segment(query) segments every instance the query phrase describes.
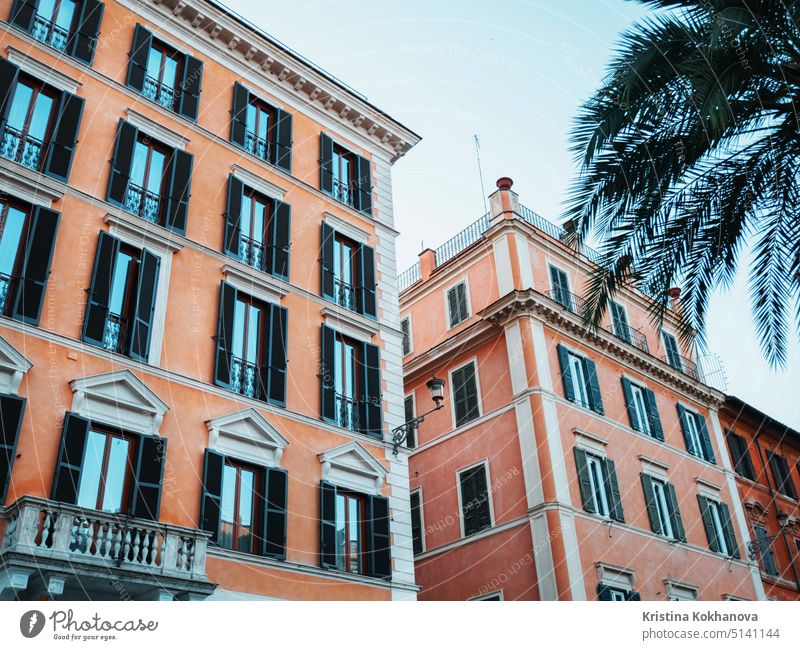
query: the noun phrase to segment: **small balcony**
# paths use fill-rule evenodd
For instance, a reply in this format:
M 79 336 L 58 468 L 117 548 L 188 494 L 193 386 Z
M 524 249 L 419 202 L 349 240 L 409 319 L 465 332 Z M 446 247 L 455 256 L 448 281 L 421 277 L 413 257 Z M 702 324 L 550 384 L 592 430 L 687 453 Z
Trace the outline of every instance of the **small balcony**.
M 356 286 L 342 281 L 339 277 L 334 277 L 334 299 L 337 304 L 351 311 L 358 311 L 358 292 Z
M 581 297 L 568 291 L 555 289 L 546 292 L 547 297 L 559 304 L 569 311 L 579 316 L 583 316 L 586 302 Z
M 5 314 L 9 313 L 11 306 L 9 302 L 9 296 L 13 295 L 13 289 L 16 279 L 12 276 L 0 273 L 0 314 Z
M 148 222 L 157 224 L 160 223 L 161 201 L 160 195 L 150 192 L 139 186 L 131 183 L 128 187 L 125 195 L 124 208 L 127 212 L 138 216 Z
M 353 397 L 335 393 L 335 404 L 336 424 L 341 427 L 356 432 L 360 431 L 360 409 L 361 401 Z
M 32 36 L 38 40 L 62 52 L 66 51 L 70 33 L 68 29 L 61 27 L 39 15 L 35 15 L 31 32 Z
M 267 140 L 259 137 L 250 131 L 246 131 L 244 147 L 247 151 L 259 158 L 266 161 L 270 161 L 270 142 Z
M 616 322 L 612 324 L 613 334 L 618 338 L 644 352 L 649 354 L 649 347 L 646 336 L 641 330 L 634 328 L 629 325 L 622 323 Z
M 128 329 L 129 322 L 127 318 L 113 312 L 109 312 L 105 324 L 103 338 L 103 348 L 110 351 L 120 353 L 124 353 L 128 334 Z
M 663 358 L 672 367 L 698 381 L 704 382 L 704 377 L 697 364 L 693 361 L 683 356 L 672 354 L 665 354 Z
M 354 206 L 354 185 L 349 182 L 344 182 L 336 178 L 334 178 L 332 182 L 332 191 L 334 198 L 350 206 Z
M 255 363 L 247 361 L 236 356 L 231 356 L 231 390 L 239 394 L 255 399 L 260 399 L 261 395 L 260 386 L 260 379 L 259 368 Z
M 31 169 L 36 170 L 40 169 L 41 157 L 44 147 L 44 142 L 12 127 L 4 123 L 2 129 L 2 140 L 0 143 L 0 155 L 5 158 L 11 160 Z
M 207 581 L 205 565 L 208 535 L 203 531 L 72 506 L 26 495 L 8 507 L 4 516 L 5 526 L 0 544 L 0 560 L 6 575 L 0 569 L 0 598 L 29 600 L 47 596 L 58 599 L 95 600 L 126 599 L 203 598 L 213 591 L 214 585 Z
M 142 92 L 145 97 L 154 101 L 165 108 L 171 110 L 175 110 L 178 97 L 177 91 L 171 86 L 165 83 L 159 81 L 153 77 L 146 75 Z
M 268 255 L 271 254 L 273 247 L 263 243 L 242 235 L 239 241 L 238 257 L 240 261 L 252 267 L 261 271 L 266 272 Z

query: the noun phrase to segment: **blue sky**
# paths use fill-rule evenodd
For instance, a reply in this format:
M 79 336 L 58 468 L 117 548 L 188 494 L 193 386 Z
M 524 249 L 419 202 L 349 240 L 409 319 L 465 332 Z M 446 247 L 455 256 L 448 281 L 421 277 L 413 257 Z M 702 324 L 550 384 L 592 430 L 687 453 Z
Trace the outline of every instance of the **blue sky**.
M 421 1 L 390 2 L 293 0 L 290 4 L 257 0 L 226 0 L 227 5 L 367 96 L 369 100 L 423 136 L 424 140 L 396 165 L 393 178 L 400 270 L 412 264 L 423 245 L 435 247 L 484 213 L 483 195 L 490 193 L 498 176 L 511 175 L 523 204 L 557 222 L 565 194 L 576 169 L 568 145 L 568 132 L 579 105 L 598 85 L 620 32 L 646 13 L 639 4 L 620 0 L 573 0 L 529 2 Z M 746 278 L 740 276 L 731 291 L 714 296 L 708 328 L 709 349 L 721 357 L 729 380 L 729 391 L 800 430 L 800 347 L 795 334 L 787 368 L 773 373 L 762 359 L 751 320 Z M 480 186 L 473 140 L 479 134 L 485 187 Z

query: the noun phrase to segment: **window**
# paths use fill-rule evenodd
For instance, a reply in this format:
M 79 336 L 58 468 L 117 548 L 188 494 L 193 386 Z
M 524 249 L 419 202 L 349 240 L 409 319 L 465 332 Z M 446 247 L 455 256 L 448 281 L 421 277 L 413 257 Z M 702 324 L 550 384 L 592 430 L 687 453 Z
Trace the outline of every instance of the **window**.
M 422 498 L 420 489 L 410 493 L 411 519 L 413 552 L 416 556 L 424 551 L 423 526 L 422 503 Z
M 127 506 L 130 492 L 135 460 L 135 443 L 130 437 L 118 432 L 100 430 L 94 426 L 88 432 L 76 505 L 83 508 L 94 509 L 114 513 L 123 512 Z
M 669 581 L 667 581 L 668 596 L 667 601 L 693 601 L 697 600 L 697 592 L 696 588 L 687 585 L 673 584 Z
M 120 120 L 116 138 L 107 193 L 107 201 L 151 223 L 155 223 L 180 234 L 185 234 L 192 173 L 193 156 L 183 150 L 170 148 L 145 134 L 129 122 Z
M 503 601 L 503 594 L 502 590 L 500 591 L 494 592 L 484 595 L 474 597 L 469 599 L 471 601 Z
M 549 269 L 551 284 L 551 297 L 564 307 L 571 311 L 575 311 L 575 307 L 570 287 L 568 275 L 562 270 L 554 266 L 550 265 Z
M 31 208 L 23 204 L 15 204 L 8 200 L 0 200 L 0 313 L 8 315 L 10 311 L 15 287 L 15 280 L 18 275 L 24 253 L 24 249 L 22 245 L 30 221 L 28 212 Z
M 671 483 L 642 472 L 641 478 L 647 511 L 652 531 L 666 537 L 680 541 L 686 541 L 685 533 L 674 487 Z
M 706 424 L 705 419 L 701 414 L 690 411 L 678 403 L 677 407 L 686 446 L 688 452 L 697 457 L 712 463 L 716 463 L 715 456 Z
M 626 377 L 622 377 L 621 380 L 631 427 L 635 430 L 649 435 L 661 441 L 665 440 L 654 393 L 650 389 L 632 382 Z
M 223 467 L 219 538 L 217 544 L 221 547 L 246 553 L 253 553 L 255 546 L 255 522 L 257 518 L 255 492 L 259 479 L 257 470 L 228 460 Z
M 259 99 L 244 86 L 236 81 L 234 88 L 231 134 L 231 141 L 257 157 L 273 164 L 287 172 L 291 172 L 292 119 L 292 115 Z
M 3 415 L 4 426 L 0 427 L 0 506 L 5 502 L 15 459 L 21 425 L 28 399 L 10 394 L 0 394 L 0 411 Z
M 598 600 L 603 601 L 637 601 L 641 600 L 640 595 L 638 592 L 632 590 L 600 583 L 598 586 Z
M 609 459 L 590 453 L 579 447 L 575 447 L 574 451 L 581 495 L 583 503 L 584 510 L 605 518 L 609 518 L 622 522 L 624 518 L 619 488 L 614 463 Z
M 713 551 L 730 557 L 739 558 L 740 556 L 727 505 L 721 502 L 698 494 L 698 501 L 702 519 L 709 543 L 709 548 Z
M 127 76 L 127 85 L 149 99 L 170 111 L 174 111 L 191 120 L 196 120 L 199 108 L 199 97 L 202 79 L 203 63 L 198 59 L 176 51 L 170 46 L 154 37 L 152 33 L 140 25 L 136 25 L 130 63 Z
M 359 368 L 363 363 L 360 357 L 361 347 L 356 341 L 337 334 L 334 344 L 334 385 L 336 393 L 337 425 L 353 430 L 359 430 L 359 396 L 360 392 L 359 379 Z
M 415 416 L 414 394 L 409 394 L 404 399 L 404 410 L 405 422 L 407 423 L 413 420 Z M 408 429 L 406 439 L 406 446 L 411 449 L 415 448 L 417 443 L 416 436 L 417 431 L 413 427 Z
M 215 369 L 215 383 L 241 395 L 283 406 L 286 398 L 286 366 L 287 310 L 277 305 L 259 302 L 230 284 L 223 282 L 221 286 Z
M 566 399 L 581 406 L 588 408 L 602 415 L 604 411 L 595 364 L 592 360 L 578 355 L 559 343 L 557 350 L 561 367 L 563 387 Z
M 336 231 L 327 224 L 322 223 L 322 276 L 321 280 L 323 297 L 345 308 L 373 318 L 377 316 L 374 249 L 365 244 L 356 242 Z
M 91 64 L 94 54 L 104 7 L 103 3 L 96 0 L 42 0 L 32 2 L 28 0 L 15 0 L 11 13 L 10 22 L 17 27 L 29 33 L 38 40 L 87 64 Z
M 788 463 L 784 457 L 770 450 L 767 455 L 769 464 L 772 472 L 777 491 L 784 495 L 793 499 L 797 499 L 797 493 L 790 472 Z
M 321 134 L 321 155 L 320 159 L 321 181 L 321 190 L 334 198 L 360 211 L 368 214 L 372 214 L 372 195 L 370 161 L 350 151 L 337 143 L 325 134 Z
M 463 530 L 465 537 L 475 534 L 492 526 L 490 496 L 487 483 L 487 467 L 482 463 L 474 467 L 459 472 L 458 477 Z
M 456 428 L 480 417 L 480 402 L 479 398 L 475 362 L 470 363 L 456 370 L 452 371 L 450 379 Z
M 403 356 L 410 354 L 412 350 L 411 318 L 408 316 L 401 320 L 402 342 L 402 352 Z
M 762 568 L 768 575 L 777 576 L 778 572 L 775 561 L 774 553 L 772 549 L 772 542 L 765 527 L 761 525 L 754 525 L 755 540 L 758 546 L 758 550 Z M 800 549 L 800 541 L 798 541 L 798 549 Z
M 754 468 L 748 447 L 746 439 L 730 430 L 726 430 L 726 437 L 728 445 L 732 458 L 735 471 L 740 475 L 750 480 L 755 481 L 756 477 Z
M 672 334 L 662 331 L 661 333 L 665 349 L 665 359 L 669 365 L 678 370 L 683 371 L 684 367 L 683 361 L 676 338 Z
M 462 282 L 447 290 L 447 300 L 449 323 L 451 329 L 469 318 L 469 308 L 466 283 Z
M 629 326 L 626 309 L 620 304 L 611 300 L 610 305 L 612 320 L 612 326 L 615 336 L 628 343 L 632 343 L 631 327 Z
M 150 342 L 154 325 L 153 320 L 161 258 L 144 248 L 138 249 L 130 246 L 105 232 L 100 232 L 84 322 L 83 339 L 87 343 L 143 361 L 148 361 Z

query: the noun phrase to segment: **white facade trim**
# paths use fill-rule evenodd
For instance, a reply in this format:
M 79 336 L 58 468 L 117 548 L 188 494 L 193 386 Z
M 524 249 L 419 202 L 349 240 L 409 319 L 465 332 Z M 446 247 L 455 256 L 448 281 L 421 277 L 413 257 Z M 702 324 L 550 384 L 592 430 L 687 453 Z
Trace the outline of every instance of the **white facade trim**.
M 24 376 L 31 368 L 34 365 L 27 359 L 12 345 L 4 338 L 0 335 L 0 393 L 17 395 L 20 384 Z
M 365 342 L 371 342 L 373 336 L 377 334 L 379 330 L 377 323 L 352 311 L 330 303 L 332 305 L 321 308 L 320 313 L 324 319 L 324 325 L 333 329 L 349 337 Z
M 667 482 L 669 481 L 668 472 L 670 466 L 662 461 L 642 455 L 638 455 L 640 460 L 643 472 L 660 480 Z
M 528 289 L 534 289 L 535 285 L 528 241 L 519 233 L 515 233 L 517 253 L 519 266 L 519 272 L 523 290 Z
M 329 450 L 318 455 L 322 468 L 322 479 L 338 486 L 369 494 L 379 494 L 383 485 L 388 472 L 384 467 L 357 442 L 351 442 Z
M 140 131 L 166 145 L 175 149 L 184 150 L 186 145 L 190 140 L 185 137 L 149 118 L 129 107 L 126 111 L 126 121 Z
M 22 165 L 3 158 L 0 167 L 0 192 L 6 193 L 30 204 L 51 208 L 54 201 L 62 199 L 64 195 L 59 184 L 50 182 L 48 177 L 37 172 L 33 172 Z
M 620 589 L 626 591 L 634 591 L 635 579 L 635 571 L 624 567 L 602 562 L 596 562 L 595 565 L 598 578 L 598 582 L 613 588 Z
M 285 285 L 278 280 L 256 270 L 231 260 L 231 262 L 225 264 L 221 269 L 225 281 L 241 291 L 263 302 L 280 304 L 281 299 L 289 293 Z
M 272 467 L 279 467 L 284 449 L 289 443 L 275 428 L 254 409 L 250 408 L 214 418 L 206 422 L 209 432 L 208 448 L 238 459 Z
M 608 444 L 608 439 L 602 437 L 579 428 L 574 428 L 573 432 L 575 436 L 575 445 L 594 454 L 606 457 L 606 447 Z
M 695 477 L 695 481 L 697 485 L 698 494 L 715 501 L 721 501 L 721 496 L 722 486 L 713 483 L 700 477 Z
M 249 188 L 269 198 L 282 200 L 287 192 L 285 188 L 281 187 L 276 184 L 269 181 L 262 176 L 256 174 L 237 164 L 231 165 L 231 173 L 240 180 Z
M 71 94 L 75 94 L 81 86 L 81 83 L 58 71 L 50 65 L 44 64 L 32 57 L 9 45 L 6 49 L 8 61 L 18 66 L 20 70 L 33 76 L 39 80 L 59 90 L 65 91 Z
M 327 211 L 323 213 L 323 222 L 331 227 L 333 230 L 358 243 L 367 244 L 370 237 L 370 233 L 347 221 Z
M 492 241 L 493 252 L 495 261 L 496 271 L 496 276 L 498 285 L 499 295 L 505 295 L 514 290 L 514 281 L 510 255 L 510 251 L 508 235 L 503 235 Z

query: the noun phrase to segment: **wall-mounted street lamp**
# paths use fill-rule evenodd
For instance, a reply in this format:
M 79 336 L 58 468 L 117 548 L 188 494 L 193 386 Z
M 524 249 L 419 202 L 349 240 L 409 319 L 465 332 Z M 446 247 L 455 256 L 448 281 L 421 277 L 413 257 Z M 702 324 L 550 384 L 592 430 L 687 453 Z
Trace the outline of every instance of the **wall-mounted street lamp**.
M 399 446 L 405 443 L 410 433 L 416 431 L 427 416 L 443 407 L 445 380 L 433 376 L 426 384 L 431 394 L 431 398 L 435 404 L 434 408 L 406 422 L 392 431 L 393 453 L 396 457 L 398 454 Z

